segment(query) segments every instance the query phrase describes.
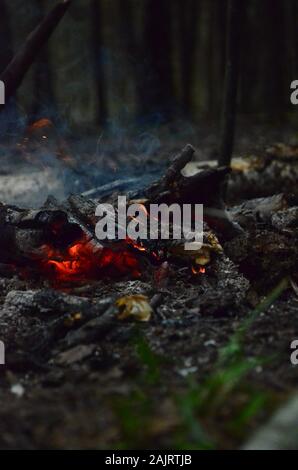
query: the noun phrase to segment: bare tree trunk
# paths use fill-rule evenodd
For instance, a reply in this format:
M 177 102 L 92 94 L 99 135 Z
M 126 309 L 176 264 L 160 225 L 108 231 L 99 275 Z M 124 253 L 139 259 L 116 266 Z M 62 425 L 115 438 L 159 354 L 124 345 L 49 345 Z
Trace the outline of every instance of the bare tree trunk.
M 190 116 L 192 113 L 192 94 L 194 81 L 195 63 L 195 57 L 200 5 L 200 0 L 186 0 L 183 2 L 179 0 L 177 2 L 179 18 L 180 46 L 180 58 L 182 78 L 182 97 L 183 109 L 186 114 Z
M 297 29 L 297 25 L 298 11 L 297 4 L 296 0 L 288 0 L 285 4 L 285 13 L 286 17 L 285 19 L 286 23 L 286 27 L 285 27 L 287 35 L 286 40 L 287 40 L 286 45 L 288 52 L 287 60 L 288 64 L 288 68 L 290 77 L 293 80 L 298 72 L 298 65 L 297 61 L 298 57 L 298 50 Z
M 0 52 L 0 73 L 7 67 L 13 56 L 13 40 L 11 26 L 11 16 L 9 11 L 8 4 L 6 0 L 0 0 L 0 41 L 1 45 Z M 0 129 L 0 134 L 7 136 L 15 133 L 16 129 L 16 124 L 18 120 L 18 112 L 15 99 L 10 99 L 7 103 L 5 113 L 1 114 Z
M 142 93 L 140 107 L 142 116 L 149 116 L 157 113 L 166 120 L 171 118 L 174 102 L 174 92 L 172 62 L 171 17 L 172 15 L 171 0 L 147 0 L 145 8 L 145 20 L 143 46 L 144 68 L 142 82 Z
M 96 117 L 97 122 L 102 128 L 106 124 L 108 117 L 107 88 L 103 52 L 103 22 L 102 18 L 103 12 L 102 0 L 91 0 L 90 6 L 91 26 L 91 46 L 93 66 L 97 98 Z
M 206 71 L 206 75 L 207 81 L 206 86 L 207 90 L 207 96 L 208 116 L 213 116 L 214 107 L 215 101 L 215 91 L 217 87 L 213 85 L 215 76 L 214 71 L 214 59 L 216 47 L 215 46 L 216 25 L 215 18 L 215 10 L 217 6 L 215 2 L 207 2 L 206 8 L 207 12 L 207 42 L 205 55 Z
M 12 37 L 10 17 L 8 9 L 6 0 L 0 0 L 0 9 L 1 13 L 0 20 L 0 39 L 2 46 L 0 50 L 0 71 L 2 72 L 6 67 L 10 61 L 13 55 Z
M 121 38 L 124 44 L 128 58 L 128 62 L 135 81 L 136 93 L 136 99 L 137 113 L 138 117 L 143 116 L 143 105 L 144 85 L 143 81 L 144 77 L 144 58 L 141 41 L 138 39 L 135 26 L 136 22 L 135 13 L 132 7 L 132 1 L 130 0 L 122 1 L 124 0 L 119 0 L 119 29 L 121 34 Z
M 172 9 L 170 0 L 146 0 L 144 10 L 144 27 L 141 38 L 137 37 L 135 22 L 136 21 L 131 1 L 127 1 L 119 0 L 119 25 L 122 37 L 136 83 L 137 114 L 139 119 L 146 119 L 158 114 L 165 119 L 169 119 L 173 108 L 174 98 L 173 99 L 174 92 L 172 62 L 172 44 L 171 31 Z
M 39 53 L 34 66 L 34 91 L 31 115 L 34 120 L 44 116 L 50 117 L 51 119 L 55 119 L 57 108 L 53 84 L 53 79 L 51 69 L 49 49 L 48 44 L 45 44 L 43 51 Z M 39 24 L 45 16 L 46 12 L 45 0 L 35 0 L 37 14 L 36 18 Z
M 264 13 L 270 11 L 271 13 L 267 18 L 265 31 L 266 35 L 267 53 L 267 60 L 263 61 L 265 66 L 263 71 L 264 77 L 264 86 L 263 91 L 265 100 L 264 104 L 266 111 L 270 113 L 272 117 L 279 121 L 285 109 L 285 102 L 290 100 L 284 96 L 288 91 L 290 80 L 288 84 L 285 83 L 286 72 L 287 68 L 285 64 L 286 55 L 285 40 L 285 17 L 284 2 L 280 0 L 266 0 L 264 3 Z
M 242 10 L 243 6 L 239 0 L 229 0 L 227 11 L 227 35 L 226 58 L 226 64 L 224 90 L 224 94 L 221 121 L 221 131 L 219 155 L 219 165 L 229 165 L 233 150 L 235 129 L 236 109 L 238 85 L 239 45 L 241 25 L 242 21 Z
M 209 10 L 213 10 L 213 14 L 209 20 L 213 23 L 212 28 L 209 32 L 210 40 L 214 40 L 214 60 L 213 81 L 207 85 L 209 88 L 209 95 L 210 97 L 209 102 L 211 102 L 214 107 L 215 112 L 218 117 L 218 107 L 222 100 L 221 88 L 217 84 L 218 77 L 224 76 L 225 72 L 226 35 L 227 26 L 226 22 L 227 0 L 213 0 L 211 3 L 210 0 L 204 0 L 208 4 Z M 212 114 L 214 117 L 214 112 Z

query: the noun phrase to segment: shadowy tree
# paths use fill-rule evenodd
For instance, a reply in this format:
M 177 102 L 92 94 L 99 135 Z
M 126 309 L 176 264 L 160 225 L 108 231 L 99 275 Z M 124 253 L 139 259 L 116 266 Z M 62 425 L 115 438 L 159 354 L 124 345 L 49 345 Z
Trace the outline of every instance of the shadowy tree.
M 180 61 L 182 88 L 182 100 L 183 110 L 186 115 L 191 116 L 193 111 L 193 97 L 192 95 L 195 77 L 196 47 L 200 8 L 200 0 L 184 0 L 186 1 L 176 0 L 176 9 L 178 16 L 179 37 L 180 53 Z
M 92 61 L 94 73 L 97 99 L 96 114 L 96 121 L 102 128 L 106 124 L 108 116 L 107 93 L 107 87 L 104 62 L 103 25 L 103 6 L 101 0 L 91 0 L 90 5 L 91 29 L 91 41 Z
M 219 165 L 229 165 L 233 151 L 235 130 L 236 108 L 237 100 L 239 63 L 240 35 L 242 20 L 243 4 L 237 0 L 229 0 L 227 7 L 227 28 L 226 51 L 226 63 L 223 100 L 221 122 L 221 130 L 219 154 Z
M 285 109 L 285 103 L 289 101 L 289 90 L 290 81 L 286 85 L 286 71 L 287 67 L 286 63 L 287 53 L 285 46 L 285 2 L 281 0 L 264 0 L 263 7 L 263 14 L 266 15 L 266 20 L 263 25 L 265 32 L 266 46 L 263 75 L 263 83 L 264 103 L 265 111 L 275 118 L 280 119 L 282 113 Z M 287 98 L 284 96 L 287 92 Z M 270 15 L 267 14 L 270 10 Z
M 1 44 L 0 53 L 0 68 L 1 74 L 10 62 L 13 56 L 13 38 L 11 26 L 11 21 L 10 14 L 6 0 L 0 0 L 0 40 Z M 6 135 L 15 132 L 16 128 L 16 123 L 18 116 L 16 102 L 15 98 L 9 99 L 5 108 L 5 112 L 1 108 L 0 135 Z
M 125 1 L 119 0 L 120 22 L 119 21 L 120 30 L 135 80 L 136 86 L 137 112 L 139 118 L 146 119 L 155 115 L 159 115 L 166 120 L 171 118 L 174 101 L 174 93 L 172 59 L 172 8 L 170 0 L 145 0 L 143 12 L 144 14 L 144 21 L 140 35 L 137 34 L 136 22 L 141 20 L 136 18 L 135 11 L 130 0 Z
M 2 73 L 12 58 L 13 54 L 12 36 L 10 16 L 7 6 L 6 0 L 0 0 L 0 9 L 1 13 L 0 18 L 0 39 L 1 43 L 0 54 L 0 70 Z
M 143 50 L 144 66 L 143 83 L 140 107 L 142 116 L 149 116 L 159 112 L 164 119 L 171 119 L 174 105 L 174 91 L 172 61 L 172 40 L 171 36 L 172 16 L 172 4 L 171 0 L 146 0 L 145 5 L 145 20 L 143 38 Z

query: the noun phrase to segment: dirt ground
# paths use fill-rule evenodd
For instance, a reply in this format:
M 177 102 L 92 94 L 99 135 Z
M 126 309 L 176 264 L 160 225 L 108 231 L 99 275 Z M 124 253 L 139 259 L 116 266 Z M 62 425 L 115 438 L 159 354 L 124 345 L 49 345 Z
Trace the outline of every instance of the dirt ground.
M 240 445 L 256 426 L 266 420 L 272 412 L 297 387 L 298 369 L 290 363 L 290 341 L 298 335 L 297 298 L 288 290 L 266 312 L 262 312 L 246 333 L 243 342 L 243 358 L 239 362 L 245 364 L 254 358 L 261 358 L 243 374 L 234 365 L 227 368 L 231 382 L 225 390 L 226 382 L 213 383 L 219 349 L 229 343 L 232 334 L 239 329 L 248 310 L 230 311 L 220 318 L 192 306 L 200 288 L 200 280 L 181 279 L 174 282 L 169 290 L 165 289 L 162 303 L 150 322 L 144 324 L 124 323 L 114 319 L 109 332 L 103 335 L 99 332 L 91 344 L 81 344 L 65 350 L 69 353 L 64 357 L 65 347 L 61 341 L 54 345 L 47 359 L 29 354 L 25 357 L 21 350 L 7 353 L 8 366 L 1 378 L 1 448 L 190 448 L 234 448 Z M 129 287 L 134 291 L 146 292 L 147 284 L 132 280 Z M 111 295 L 111 286 L 98 284 L 98 296 Z M 123 283 L 113 283 L 112 290 L 123 292 Z M 204 396 L 203 407 L 196 399 L 202 392 Z M 179 292 L 173 300 L 173 292 Z
M 297 252 L 289 246 L 277 250 L 255 279 L 252 272 L 242 272 L 236 259 L 232 260 L 233 246 L 223 245 L 224 254 L 213 258 L 204 273 L 194 276 L 187 267 L 171 263 L 167 281 L 163 286 L 154 281 L 156 266 L 145 271 L 139 279 L 104 279 L 76 285 L 61 285 L 57 291 L 46 279 L 23 279 L 20 275 L 9 276 L 0 274 L 0 338 L 6 344 L 6 365 L 0 369 L 0 449 L 7 449 L 215 449 L 240 447 L 298 387 L 298 367 L 290 363 L 290 343 L 298 337 L 298 300 L 292 280 L 297 276 Z M 117 317 L 115 303 L 120 296 L 145 295 L 153 307 L 150 321 L 121 320 Z M 30 292 L 42 292 L 42 304 L 36 303 Z M 283 263 L 291 268 L 283 271 Z M 22 295 L 29 292 L 29 300 Z

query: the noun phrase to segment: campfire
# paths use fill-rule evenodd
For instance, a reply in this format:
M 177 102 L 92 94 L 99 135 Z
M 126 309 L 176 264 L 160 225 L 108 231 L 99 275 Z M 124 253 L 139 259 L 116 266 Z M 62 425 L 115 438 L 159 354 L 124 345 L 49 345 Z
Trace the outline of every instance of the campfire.
M 237 260 L 242 250 L 237 249 L 233 254 L 229 247 L 246 237 L 244 229 L 247 220 L 243 216 L 246 210 L 246 206 L 227 212 L 222 196 L 222 189 L 227 173 L 226 169 L 217 168 L 200 171 L 191 176 L 183 176 L 181 170 L 191 161 L 194 151 L 192 145 L 187 145 L 174 159 L 164 175 L 148 187 L 128 194 L 127 205 L 131 202 L 140 201 L 142 210 L 147 217 L 150 204 L 177 203 L 181 206 L 187 203 L 204 203 L 204 222 L 203 243 L 198 250 L 185 250 L 185 239 L 177 240 L 170 237 L 166 240 L 156 239 L 133 239 L 127 236 L 119 240 L 98 240 L 96 233 L 97 220 L 96 209 L 100 199 L 100 190 L 96 198 L 90 199 L 83 195 L 71 196 L 64 202 L 59 202 L 51 196 L 40 210 L 19 209 L 12 206 L 2 205 L 0 209 L 1 225 L 1 234 L 0 261 L 4 272 L 14 271 L 26 276 L 39 276 L 50 281 L 53 286 L 63 286 L 63 283 L 83 283 L 92 280 L 125 278 L 130 279 L 154 278 L 154 273 L 166 262 L 173 266 L 184 266 L 192 277 L 199 277 L 212 267 L 215 259 L 223 259 L 224 251 L 230 253 L 232 258 Z M 283 195 L 256 202 L 256 210 L 265 217 L 270 211 L 285 210 L 292 202 Z M 253 256 L 249 256 L 240 262 L 244 273 L 250 277 L 261 267 L 253 265 L 254 261 Z M 114 200 L 115 194 L 113 185 L 111 185 L 110 201 Z M 105 204 L 110 200 L 105 187 Z M 280 246 L 282 240 L 281 236 L 275 236 Z M 252 215 L 255 209 L 252 205 Z
M 0 411 L 0 448 L 15 448 L 151 448 L 170 449 L 236 447 L 298 384 L 293 366 L 297 365 L 298 225 L 298 149 L 295 131 L 273 125 L 286 114 L 294 126 L 285 84 L 295 68 L 295 2 L 276 2 L 271 21 L 266 2 L 250 2 L 249 11 L 242 11 L 246 2 L 232 0 L 226 2 L 170 1 L 123 2 L 58 0 L 54 3 L 35 0 L 29 7 L 2 0 L 1 4 L 0 34 L 5 43 L 1 54 L 0 105 L 4 135 L 1 143 L 0 200 L 0 391 L 4 405 Z M 23 42 L 23 32 L 39 17 L 39 24 Z M 225 67 L 223 87 L 211 86 Z M 256 60 L 253 40 L 260 41 L 261 60 Z M 65 20 L 53 43 L 48 41 L 65 15 Z M 266 117 L 266 132 L 259 126 L 260 113 Z M 237 105 L 242 110 L 236 135 Z M 18 89 L 32 66 L 32 71 L 18 95 Z M 286 142 L 274 142 L 277 131 Z M 257 85 L 248 79 L 259 72 Z M 15 56 L 12 52 L 16 43 L 22 43 Z M 249 52 L 240 60 L 243 46 Z M 277 39 L 287 37 L 280 48 Z M 276 81 L 267 80 L 274 72 Z M 246 31 L 243 43 L 240 31 Z
M 81 241 L 71 246 L 63 253 L 58 253 L 53 250 L 49 250 L 47 254 L 48 260 L 41 260 L 41 269 L 44 274 L 55 281 L 80 281 L 85 282 L 92 279 L 100 279 L 104 277 L 118 277 L 122 275 L 128 275 L 134 278 L 141 276 L 140 275 L 138 258 L 132 253 L 127 250 L 115 251 L 109 248 L 103 247 L 102 248 L 94 247 L 91 242 L 85 241 Z
M 1 209 L 2 231 L 2 241 L 0 253 L 1 262 L 19 267 L 20 271 L 35 272 L 57 283 L 66 281 L 81 282 L 109 277 L 114 278 L 125 276 L 132 279 L 141 277 L 143 272 L 151 265 L 152 271 L 165 261 L 184 263 L 194 275 L 205 273 L 205 265 L 211 261 L 211 253 L 221 253 L 222 249 L 214 233 L 205 223 L 205 243 L 197 250 L 186 252 L 182 240 L 135 240 L 127 236 L 122 240 L 106 240 L 102 242 L 96 238 L 96 206 L 98 201 L 88 199 L 83 196 L 72 196 L 63 204 L 50 198 L 40 210 L 25 210 L 3 205 Z M 210 181 L 215 181 L 218 186 L 224 181 L 225 172 L 217 170 L 200 173 L 195 177 L 186 178 L 179 172 L 192 157 L 194 150 L 189 144 L 175 158 L 164 176 L 148 188 L 144 188 L 141 207 L 144 212 L 148 214 L 146 207 L 149 203 L 178 202 L 179 204 L 204 200 L 205 204 L 209 198 L 207 188 Z M 223 227 L 223 233 L 229 236 L 233 233 L 237 233 L 238 227 L 230 221 L 224 210 L 217 209 L 221 219 L 218 224 Z M 210 205 L 222 207 L 223 202 L 212 194 Z M 209 219 L 209 223 L 214 221 L 215 227 L 217 226 L 217 218 Z M 199 193 L 194 197 L 195 187 L 200 187 Z M 136 195 L 131 195 L 131 201 L 135 200 Z

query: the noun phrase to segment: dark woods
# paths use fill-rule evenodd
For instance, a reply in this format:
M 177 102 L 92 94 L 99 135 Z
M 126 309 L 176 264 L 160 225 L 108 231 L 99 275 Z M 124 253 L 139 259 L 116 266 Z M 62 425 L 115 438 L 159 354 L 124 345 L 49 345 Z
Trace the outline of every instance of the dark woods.
M 40 117 L 63 115 L 71 126 L 102 127 L 118 121 L 158 124 L 183 118 L 198 125 L 207 119 L 218 125 L 223 105 L 227 107 L 224 96 L 236 106 L 236 96 L 239 114 L 255 114 L 270 122 L 282 119 L 293 109 L 289 99 L 291 81 L 298 78 L 298 46 L 297 25 L 298 5 L 296 0 L 248 0 L 244 2 L 221 0 L 75 0 L 50 40 L 43 48 L 18 92 L 17 104 L 18 110 L 33 119 Z M 0 33 L 1 44 L 0 67 L 2 71 L 30 33 L 53 6 L 53 2 L 45 0 L 32 0 L 28 2 L 1 0 Z M 230 53 L 238 63 L 236 72 L 232 70 L 232 88 L 223 80 Z M 236 33 L 229 31 L 228 18 L 228 3 L 235 3 L 238 10 L 233 20 Z M 229 34 L 236 34 L 237 41 L 233 40 L 234 50 L 229 49 Z

